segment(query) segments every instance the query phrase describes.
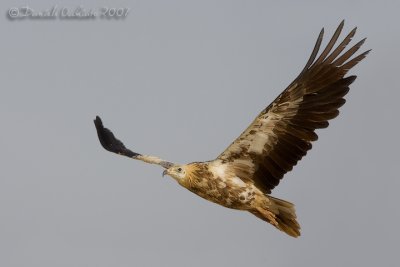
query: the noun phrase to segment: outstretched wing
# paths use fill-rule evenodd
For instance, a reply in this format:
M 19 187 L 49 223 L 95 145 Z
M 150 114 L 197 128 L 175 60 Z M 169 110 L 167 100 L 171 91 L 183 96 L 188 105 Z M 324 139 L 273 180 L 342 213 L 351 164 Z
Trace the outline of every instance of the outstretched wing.
M 217 159 L 223 163 L 229 163 L 235 173 L 244 180 L 253 180 L 255 185 L 266 193 L 270 193 L 273 188 L 278 185 L 285 173 L 291 170 L 297 163 L 312 147 L 311 142 L 317 140 L 318 136 L 314 131 L 319 128 L 325 128 L 329 125 L 328 121 L 339 115 L 338 109 L 345 103 L 344 96 L 348 93 L 350 84 L 355 80 L 356 76 L 344 77 L 348 71 L 366 56 L 369 50 L 351 59 L 349 58 L 364 44 L 365 38 L 342 54 L 341 53 L 349 43 L 356 32 L 356 28 L 352 30 L 336 48 L 332 51 L 345 23 L 342 21 L 324 50 L 318 58 L 316 58 L 323 36 L 323 29 L 320 33 L 312 53 L 306 65 L 299 75 L 267 108 L 263 110 L 253 122 Z
M 102 121 L 98 115 L 94 121 L 97 132 L 99 140 L 103 148 L 111 152 L 131 158 L 143 161 L 147 163 L 156 164 L 160 165 L 167 169 L 175 164 L 164 160 L 157 157 L 145 155 L 140 154 L 132 151 L 126 148 L 122 142 L 116 138 L 112 132 L 108 129 L 104 127 Z
M 97 115 L 94 121 L 94 122 L 99 140 L 104 149 L 108 150 L 108 151 L 132 158 L 136 157 L 141 154 L 132 151 L 126 148 L 124 144 L 114 136 L 114 134 L 108 129 L 104 127 L 101 118 Z

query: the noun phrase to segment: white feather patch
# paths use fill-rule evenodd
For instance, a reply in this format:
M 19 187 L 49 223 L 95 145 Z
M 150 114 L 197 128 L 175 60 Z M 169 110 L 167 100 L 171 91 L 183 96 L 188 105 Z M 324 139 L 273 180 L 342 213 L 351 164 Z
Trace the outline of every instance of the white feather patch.
M 258 154 L 262 154 L 264 147 L 268 140 L 268 135 L 265 134 L 261 132 L 257 132 L 259 133 L 254 134 L 254 137 L 249 147 L 249 152 L 257 153 Z
M 236 186 L 241 187 L 245 187 L 247 186 L 246 183 L 245 183 L 238 177 L 233 177 L 231 180 L 232 184 L 234 184 Z
M 210 170 L 214 175 L 216 177 L 224 178 L 226 174 L 226 170 L 227 166 L 225 164 L 221 164 L 221 162 L 219 161 L 217 161 L 212 164 L 208 165 L 210 166 Z

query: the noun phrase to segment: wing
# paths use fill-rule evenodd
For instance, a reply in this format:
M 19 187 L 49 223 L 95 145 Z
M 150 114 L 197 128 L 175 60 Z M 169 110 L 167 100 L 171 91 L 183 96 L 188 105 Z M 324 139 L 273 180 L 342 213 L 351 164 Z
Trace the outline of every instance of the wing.
M 122 142 L 116 138 L 112 132 L 108 129 L 104 127 L 102 121 L 98 115 L 94 121 L 97 132 L 99 140 L 104 149 L 114 153 L 128 157 L 134 159 L 141 160 L 147 163 L 156 164 L 160 165 L 167 169 L 175 164 L 153 156 L 142 155 L 138 153 L 132 151 L 126 148 Z
M 253 122 L 217 159 L 224 163 L 228 163 L 239 177 L 245 180 L 252 180 L 256 186 L 266 193 L 270 193 L 273 188 L 278 185 L 285 173 L 291 170 L 297 163 L 312 147 L 311 142 L 317 140 L 316 129 L 325 128 L 329 125 L 328 121 L 339 115 L 338 109 L 345 103 L 344 96 L 348 93 L 350 84 L 355 80 L 356 76 L 344 77 L 348 71 L 366 56 L 369 50 L 351 59 L 350 59 L 365 41 L 365 38 L 341 54 L 349 43 L 356 32 L 356 28 L 352 30 L 336 48 L 332 51 L 345 23 L 342 21 L 324 50 L 317 59 L 317 56 L 321 43 L 324 29 L 320 33 L 311 55 L 306 65 L 299 75 L 267 108 L 263 110 Z

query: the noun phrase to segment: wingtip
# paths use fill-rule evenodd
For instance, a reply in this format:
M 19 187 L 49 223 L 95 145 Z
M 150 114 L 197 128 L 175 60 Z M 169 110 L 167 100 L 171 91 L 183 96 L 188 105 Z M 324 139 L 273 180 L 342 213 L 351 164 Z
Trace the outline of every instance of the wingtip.
M 345 20 L 343 19 L 338 26 L 337 28 L 340 32 L 342 30 L 344 26 Z
M 359 45 L 360 46 L 364 44 L 367 38 L 363 38 L 363 39 L 359 41 L 356 45 Z
M 96 116 L 96 118 L 94 120 L 95 127 L 99 130 L 104 128 L 103 125 L 101 118 L 98 116 Z
M 357 76 L 358 75 L 353 75 L 349 76 L 343 79 L 344 81 L 347 85 L 348 86 L 350 85 L 356 80 Z

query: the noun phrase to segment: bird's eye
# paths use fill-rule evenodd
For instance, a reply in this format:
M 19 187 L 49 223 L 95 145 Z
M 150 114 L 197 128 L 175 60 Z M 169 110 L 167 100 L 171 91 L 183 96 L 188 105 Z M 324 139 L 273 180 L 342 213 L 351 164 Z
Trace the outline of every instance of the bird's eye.
M 183 171 L 181 170 L 183 169 L 179 167 L 177 170 L 179 172 Z

